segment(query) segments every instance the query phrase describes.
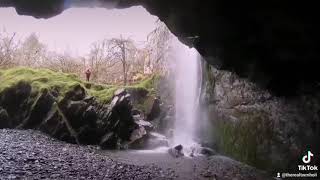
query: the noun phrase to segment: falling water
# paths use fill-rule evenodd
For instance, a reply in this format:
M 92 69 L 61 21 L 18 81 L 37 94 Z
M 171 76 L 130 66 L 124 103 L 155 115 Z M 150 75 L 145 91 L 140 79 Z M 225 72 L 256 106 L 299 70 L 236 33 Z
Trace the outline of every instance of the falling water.
M 199 119 L 198 112 L 199 100 L 201 88 L 201 66 L 199 57 L 199 54 L 196 49 L 188 47 L 177 40 L 173 40 L 173 48 L 175 64 L 175 102 L 175 124 L 172 145 L 176 145 L 180 144 L 184 146 L 185 152 L 189 147 L 189 149 L 198 145 L 195 139 L 195 132 L 197 125 L 198 117 Z

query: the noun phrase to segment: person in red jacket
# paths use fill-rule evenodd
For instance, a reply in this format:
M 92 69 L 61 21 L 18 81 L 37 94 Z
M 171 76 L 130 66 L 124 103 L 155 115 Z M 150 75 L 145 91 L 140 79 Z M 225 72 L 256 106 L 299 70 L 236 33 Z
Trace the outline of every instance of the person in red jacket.
M 91 72 L 89 68 L 85 71 L 86 79 L 89 83 L 90 80 Z

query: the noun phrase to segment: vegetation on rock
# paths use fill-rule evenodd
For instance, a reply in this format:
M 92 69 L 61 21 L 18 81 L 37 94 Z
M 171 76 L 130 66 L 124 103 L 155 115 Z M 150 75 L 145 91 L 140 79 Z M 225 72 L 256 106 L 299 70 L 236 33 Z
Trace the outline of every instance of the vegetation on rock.
M 57 91 L 59 95 L 60 100 L 65 94 L 67 92 L 77 85 L 84 87 L 87 91 L 88 95 L 96 97 L 98 101 L 103 102 L 110 102 L 114 92 L 120 88 L 124 88 L 130 90 L 143 90 L 147 92 L 152 92 L 149 94 L 155 94 L 154 86 L 159 76 L 155 75 L 145 79 L 138 83 L 130 86 L 107 85 L 84 82 L 74 74 L 70 74 L 59 72 L 55 72 L 51 70 L 47 69 L 37 69 L 20 67 L 4 70 L 0 70 L 0 79 L 1 83 L 0 88 L 0 93 L 5 89 L 13 86 L 22 81 L 30 84 L 34 93 L 40 92 L 45 89 Z
M 119 148 L 145 136 L 153 127 L 150 123 L 145 121 L 148 114 L 149 113 L 144 106 L 149 99 L 154 99 L 155 93 L 154 85 L 159 77 L 153 76 L 145 79 L 139 83 L 129 86 L 105 85 L 90 83 L 81 81 L 76 75 L 56 72 L 46 69 L 33 69 L 20 67 L 0 71 L 0 79 L 2 83 L 0 88 L 0 127 L 4 128 L 37 129 L 63 141 L 80 144 L 98 144 L 104 148 Z

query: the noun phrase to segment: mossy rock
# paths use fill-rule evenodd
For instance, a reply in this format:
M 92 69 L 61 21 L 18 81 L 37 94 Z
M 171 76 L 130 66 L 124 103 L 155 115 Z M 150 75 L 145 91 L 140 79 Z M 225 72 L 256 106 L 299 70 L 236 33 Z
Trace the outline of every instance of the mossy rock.
M 215 138 L 217 139 L 219 151 L 238 160 L 261 169 L 272 171 L 275 169 L 281 169 L 286 166 L 288 162 L 282 162 L 280 163 L 276 160 L 272 158 L 272 147 L 276 146 L 280 148 L 281 144 L 278 144 L 278 141 L 273 131 L 273 126 L 272 121 L 268 120 L 269 115 L 262 111 L 253 111 L 251 112 L 237 112 L 233 113 L 233 120 L 225 117 L 215 122 L 214 126 Z
M 38 69 L 26 68 L 18 67 L 20 68 L 15 68 L 4 70 L 0 70 L 0 79 L 1 83 L 0 88 L 0 94 L 7 88 L 9 88 L 23 81 L 28 84 L 32 87 L 32 92 L 36 94 L 44 89 L 48 89 L 48 90 L 56 92 L 56 95 L 60 101 L 64 97 L 66 93 L 73 89 L 75 87 L 79 86 L 83 87 L 89 95 L 96 97 L 98 101 L 107 102 L 111 100 L 114 91 L 119 87 L 111 85 L 105 85 L 89 83 L 83 81 L 79 79 L 76 75 L 72 74 L 68 74 L 60 72 L 56 72 L 46 69 Z

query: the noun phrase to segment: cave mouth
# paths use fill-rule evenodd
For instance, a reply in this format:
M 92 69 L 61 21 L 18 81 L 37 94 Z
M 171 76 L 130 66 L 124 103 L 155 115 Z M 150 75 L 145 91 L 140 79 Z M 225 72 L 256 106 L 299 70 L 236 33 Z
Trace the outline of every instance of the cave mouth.
M 97 0 L 93 1 L 79 0 L 47 0 L 43 1 L 35 0 L 26 1 L 20 0 L 15 1 L 1 0 L 0 7 L 15 7 L 17 12 L 22 15 L 30 15 L 39 18 L 49 18 L 55 16 L 72 7 L 101 7 L 109 9 L 117 8 L 121 9 L 139 5 L 143 6 L 149 12 L 159 17 L 178 38 L 183 43 L 196 48 L 209 64 L 213 65 L 217 68 L 234 72 L 240 76 L 251 80 L 264 89 L 271 90 L 275 95 L 286 96 L 294 96 L 305 93 L 309 93 L 311 89 L 317 89 L 320 77 L 317 67 L 317 60 L 320 54 L 317 47 L 319 27 L 316 17 L 317 9 L 315 4 L 301 4 L 293 2 L 273 2 L 265 1 L 260 3 L 244 2 L 230 3 L 220 0 L 214 2 L 208 1 L 199 2 L 195 0 L 184 1 L 183 5 L 180 1 L 165 1 L 157 0 L 153 1 L 139 0 L 130 1 L 126 0 Z
M 209 1 L 198 2 L 193 0 L 187 1 L 182 5 L 180 1 L 147 1 L 143 0 L 129 1 L 115 0 L 105 4 L 98 0 L 93 4 L 89 4 L 85 1 L 41 1 L 37 0 L 25 1 L 1 1 L 0 6 L 15 7 L 20 15 L 29 15 L 39 18 L 50 18 L 40 21 L 47 22 L 52 21 L 59 16 L 74 10 L 73 6 L 83 7 L 126 8 L 141 4 L 151 13 L 157 15 L 161 21 L 156 21 L 162 24 L 153 35 L 166 29 L 165 35 L 174 33 L 181 42 L 197 49 L 208 63 L 203 63 L 205 79 L 204 103 L 200 109 L 208 112 L 208 118 L 214 124 L 212 128 L 204 124 L 205 129 L 212 132 L 208 138 L 219 137 L 222 144 L 214 143 L 211 147 L 218 147 L 220 152 L 256 167 L 272 171 L 272 176 L 280 169 L 295 169 L 307 149 L 311 147 L 313 152 L 320 151 L 317 141 L 319 134 L 319 72 L 316 65 L 319 53 L 317 45 L 319 28 L 315 25 L 312 7 L 305 14 L 306 6 L 292 3 L 292 8 L 278 2 L 275 6 L 263 6 L 253 3 L 228 4 L 222 1 L 215 1 L 215 7 L 209 5 Z M 56 97 L 66 100 L 61 103 L 61 111 L 53 109 L 56 120 L 65 119 L 73 120 L 79 118 L 70 113 L 65 117 L 60 112 L 84 112 L 78 109 L 85 110 L 84 121 L 96 117 L 89 106 L 78 107 L 86 103 L 98 108 L 104 108 L 90 96 L 98 96 L 112 105 L 118 105 L 119 100 L 124 103 L 128 97 L 139 98 L 144 97 L 146 102 L 133 102 L 133 107 L 138 107 L 143 110 L 133 110 L 135 117 L 127 117 L 131 104 L 125 104 L 118 118 L 141 118 L 140 112 L 150 111 L 145 118 L 153 118 L 152 112 L 158 114 L 160 103 L 158 97 L 146 98 L 146 89 L 152 96 L 154 91 L 150 88 L 156 76 L 144 76 L 134 72 L 125 79 L 121 62 L 116 65 L 112 62 L 102 65 L 94 60 L 106 56 L 100 49 L 108 46 L 109 42 L 126 44 L 124 49 L 133 47 L 129 40 L 130 36 L 123 35 L 109 41 L 94 44 L 90 63 L 84 58 L 74 57 L 75 52 L 69 54 L 63 52 L 50 54 L 59 64 L 52 63 L 41 65 L 50 67 L 59 73 L 54 74 L 50 71 L 39 72 L 28 69 L 23 71 L 37 88 L 43 88 L 40 94 L 33 94 L 29 85 L 23 82 L 5 91 L 7 97 L 0 98 L 0 122 L 9 117 L 15 120 L 13 124 L 21 120 L 25 121 L 14 127 L 33 127 L 39 113 L 50 109 L 38 109 L 43 104 L 52 103 Z M 11 59 L 20 58 L 26 60 L 26 67 L 46 61 L 45 52 L 46 47 L 41 45 L 41 35 L 34 34 L 26 38 L 27 42 L 21 49 L 13 39 L 18 38 L 18 34 L 6 31 L 1 34 L 7 35 L 3 42 L 11 44 L 10 48 L 22 50 L 18 54 L 5 56 Z M 112 147 L 126 148 L 125 144 L 119 144 L 114 134 L 125 139 L 128 135 L 125 130 L 105 134 L 101 144 L 106 147 L 111 141 Z M 4 77 L 6 81 L 1 82 L 7 86 L 11 86 L 12 81 L 21 77 L 21 69 L 13 71 L 4 71 L 0 70 L 0 81 Z M 93 71 L 87 79 L 86 64 L 97 67 L 100 73 L 108 72 L 103 68 L 114 67 L 118 73 L 114 76 L 97 76 Z M 77 87 L 64 81 L 75 81 L 75 75 L 63 74 L 77 70 L 82 81 L 95 80 L 98 84 L 86 82 Z M 147 74 L 154 70 L 149 60 L 143 63 L 138 62 L 132 66 Z M 77 18 L 77 22 L 85 22 L 86 18 L 92 21 L 81 24 L 75 32 L 89 27 L 98 17 L 90 19 L 90 13 L 86 13 L 82 18 Z M 53 92 L 48 93 L 46 89 L 52 75 L 59 78 L 58 86 L 54 84 Z M 31 97 L 26 101 L 34 113 L 27 112 L 23 109 L 14 109 L 22 104 L 21 100 Z M 71 137 L 61 136 L 56 137 L 76 144 L 78 140 L 72 139 L 72 133 L 83 133 L 83 128 L 71 132 Z M 149 50 L 124 55 L 142 59 Z M 119 85 L 128 84 L 129 88 L 115 90 L 114 86 L 104 86 L 105 82 Z M 121 58 L 121 46 L 114 51 L 115 58 Z M 136 126 L 148 126 L 149 124 L 140 119 Z M 234 165 L 223 157 L 222 166 Z M 143 128 L 134 131 L 137 137 L 144 133 Z M 171 107 L 166 107 L 170 112 L 166 115 L 175 116 Z M 215 154 L 211 149 L 204 149 L 204 153 Z M 134 84 L 142 78 L 149 80 L 139 84 Z M 65 99 L 59 96 L 59 91 L 69 97 Z M 69 86 L 72 90 L 61 88 L 61 84 Z M 100 24 L 104 24 L 108 16 L 100 15 L 104 18 Z M 152 137 L 163 138 L 160 134 L 152 134 Z M 142 19 L 132 16 L 132 22 Z M 99 117 L 114 117 L 99 113 Z M 39 62 L 28 61 L 39 57 Z M 164 130 L 168 130 L 167 125 L 160 125 Z M 231 178 L 237 176 L 231 171 Z M 277 97 L 273 95 L 285 96 L 290 98 Z M 167 61 L 157 61 L 161 65 Z M 30 50 L 34 53 L 21 53 Z M 71 65 L 76 69 L 65 68 Z M 253 80 L 256 84 L 247 81 L 247 79 Z M 6 100 L 9 96 L 15 101 Z M 160 55 L 153 51 L 155 57 Z M 20 28 L 25 29 L 23 22 Z M 24 91 L 16 90 L 17 86 Z M 81 103 L 73 103 L 80 99 Z M 229 169 L 221 172 L 229 173 Z M 256 88 L 257 83 L 262 88 Z M 83 45 L 81 41 L 76 45 Z M 38 72 L 40 76 L 34 78 Z M 104 77 L 111 77 L 106 81 Z M 264 89 L 271 89 L 270 93 Z M 215 174 L 208 175 L 214 178 Z M 167 94 L 163 88 L 162 93 Z M 175 150 L 179 151 L 180 145 Z
M 152 51 L 152 49 L 157 49 L 157 44 L 151 41 L 157 41 L 158 29 L 166 29 L 165 36 L 171 36 L 171 33 L 163 23 L 155 16 L 150 15 L 141 5 L 129 8 L 123 9 L 87 8 L 80 7 L 74 8 L 68 8 L 59 15 L 46 19 L 38 19 L 31 16 L 25 16 L 17 14 L 13 8 L 1 8 L 1 15 L 4 19 L 0 24 L 2 28 L 1 34 L 3 47 L 8 45 L 7 50 L 11 52 L 12 59 L 2 62 L 2 66 L 24 66 L 48 68 L 57 71 L 77 74 L 79 77 L 84 78 L 83 71 L 90 66 L 94 70 L 92 80 L 97 83 L 110 83 L 118 81 L 117 77 L 121 76 L 121 62 L 115 62 L 120 49 L 109 49 L 112 44 L 116 44 L 118 40 L 123 42 L 127 45 L 126 49 L 131 49 L 126 54 L 128 59 L 135 59 L 133 63 L 128 63 L 127 70 L 132 66 L 131 76 L 139 71 L 144 74 L 147 70 L 147 66 L 151 66 L 150 62 L 146 62 L 147 56 L 160 56 L 161 52 Z M 102 75 L 98 76 L 102 71 L 106 71 L 105 76 L 112 76 L 112 78 L 107 80 L 103 79 Z M 113 75 L 109 73 L 108 66 L 115 66 Z M 109 51 L 113 51 L 111 56 Z M 52 62 L 48 60 L 53 58 Z M 66 67 L 71 65 L 75 67 Z M 102 15 L 104 19 L 100 18 Z M 33 58 L 38 60 L 31 60 Z
M 30 72 L 36 77 L 48 69 L 56 73 L 60 72 L 74 75 L 80 79 L 79 83 L 84 83 L 85 90 L 89 91 L 94 90 L 93 96 L 97 98 L 101 96 L 107 96 L 107 92 L 100 92 L 108 89 L 107 85 L 113 88 L 142 86 L 151 94 L 151 87 L 142 84 L 150 77 L 161 76 L 171 85 L 166 87 L 165 91 L 169 91 L 170 96 L 175 97 L 170 104 L 174 106 L 175 115 L 171 121 L 176 121 L 172 125 L 162 129 L 164 134 L 168 134 L 170 129 L 173 129 L 173 137 L 168 139 L 170 146 L 166 148 L 182 145 L 190 155 L 200 154 L 200 138 L 196 136 L 196 131 L 201 131 L 196 128 L 200 101 L 202 81 L 202 59 L 196 49 L 191 48 L 180 42 L 178 38 L 172 34 L 168 27 L 155 16 L 150 15 L 142 6 L 136 6 L 124 9 L 86 8 L 68 8 L 59 15 L 46 19 L 38 19 L 33 17 L 16 14 L 13 8 L 0 9 L 0 16 L 6 18 L 0 24 L 5 29 L 0 33 L 1 41 L 0 47 L 7 50 L 0 62 L 0 68 L 4 69 L 5 74 L 11 70 L 17 74 L 24 73 L 26 77 Z M 43 79 L 31 78 L 30 82 L 44 83 L 58 77 L 43 77 Z M 55 89 L 66 89 L 60 85 L 50 82 L 47 88 L 48 92 L 52 90 L 52 86 L 59 86 Z M 137 98 L 137 102 L 143 102 L 145 97 Z M 38 85 L 31 84 L 31 88 L 36 89 Z M 180 131 L 181 126 L 186 130 Z M 160 93 L 156 92 L 160 97 Z

